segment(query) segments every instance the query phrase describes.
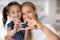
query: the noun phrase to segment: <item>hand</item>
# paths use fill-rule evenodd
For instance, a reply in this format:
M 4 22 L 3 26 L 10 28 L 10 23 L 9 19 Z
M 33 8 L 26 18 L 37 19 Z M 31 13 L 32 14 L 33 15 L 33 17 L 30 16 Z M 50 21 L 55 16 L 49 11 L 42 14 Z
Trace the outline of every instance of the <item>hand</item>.
M 26 19 L 30 28 L 35 29 L 40 29 L 42 24 L 42 23 L 37 20 L 33 19 Z
M 36 26 L 38 22 L 36 20 L 32 19 L 26 19 L 26 20 L 28 23 L 29 27 L 33 29 L 37 28 L 37 26 Z
M 22 22 L 21 24 L 20 20 L 16 20 L 18 21 L 15 21 L 14 30 L 16 30 L 16 32 L 20 31 L 21 30 L 25 30 L 25 28 L 22 28 Z
M 6 35 L 5 38 L 5 40 L 15 40 L 15 39 Z
M 16 32 L 20 31 L 21 27 L 21 23 L 20 20 L 17 20 L 15 21 L 14 30 L 16 30 Z

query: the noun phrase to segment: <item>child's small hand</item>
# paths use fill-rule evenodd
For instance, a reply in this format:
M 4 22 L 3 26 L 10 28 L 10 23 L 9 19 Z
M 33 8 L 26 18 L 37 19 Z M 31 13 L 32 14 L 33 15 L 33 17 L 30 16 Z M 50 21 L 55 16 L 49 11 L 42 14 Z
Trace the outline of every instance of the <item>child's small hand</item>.
M 5 40 L 15 40 L 15 39 L 6 35 L 5 38 Z
M 16 22 L 15 20 L 14 30 L 15 30 L 17 31 L 15 32 L 20 31 L 21 27 L 21 23 L 18 19 Z
M 36 29 L 41 29 L 42 27 L 41 28 L 42 23 L 37 20 L 32 19 L 32 25 L 34 25 L 33 28 Z
M 35 24 L 36 26 L 37 22 L 35 20 L 31 19 L 27 19 L 28 23 L 29 26 L 33 28 Z

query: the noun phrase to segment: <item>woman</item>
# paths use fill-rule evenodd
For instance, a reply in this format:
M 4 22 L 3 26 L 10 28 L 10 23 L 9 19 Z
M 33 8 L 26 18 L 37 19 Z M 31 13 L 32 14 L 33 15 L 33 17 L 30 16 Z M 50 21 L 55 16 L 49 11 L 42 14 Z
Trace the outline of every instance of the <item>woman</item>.
M 29 30 L 29 29 L 32 29 L 33 32 L 34 29 L 38 29 L 41 34 L 40 35 L 37 35 L 37 37 L 35 37 L 36 33 L 33 33 L 31 37 L 33 36 L 34 38 L 33 40 L 36 40 L 39 39 L 39 40 L 59 40 L 60 38 L 54 33 L 54 29 L 51 26 L 48 26 L 46 24 L 39 22 L 38 17 L 37 17 L 37 11 L 36 11 L 36 8 L 34 4 L 30 2 L 25 2 L 22 4 L 22 14 L 23 14 L 23 18 L 25 22 L 27 22 L 27 23 L 29 27 L 27 28 Z M 27 33 L 28 33 L 28 30 L 25 35 L 27 35 L 27 38 L 26 39 L 30 40 L 28 39 L 29 37 Z M 38 38 L 38 36 L 40 37 Z M 39 29 L 40 29 L 40 30 Z M 35 34 L 35 35 L 34 34 Z M 31 40 L 32 40 L 32 39 Z

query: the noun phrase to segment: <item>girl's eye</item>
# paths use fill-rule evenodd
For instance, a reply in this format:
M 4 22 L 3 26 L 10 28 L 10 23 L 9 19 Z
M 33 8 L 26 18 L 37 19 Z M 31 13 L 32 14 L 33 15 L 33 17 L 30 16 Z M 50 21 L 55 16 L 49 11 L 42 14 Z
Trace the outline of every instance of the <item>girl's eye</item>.
M 12 12 L 13 15 L 15 12 Z
M 17 11 L 17 13 L 20 13 L 20 11 Z

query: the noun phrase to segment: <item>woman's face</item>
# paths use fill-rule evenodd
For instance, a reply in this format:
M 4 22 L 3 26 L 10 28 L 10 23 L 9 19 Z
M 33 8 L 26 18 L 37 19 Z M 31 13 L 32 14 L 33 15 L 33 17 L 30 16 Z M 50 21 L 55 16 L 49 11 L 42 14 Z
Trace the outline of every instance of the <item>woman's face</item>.
M 13 20 L 17 20 L 15 19 L 19 20 L 21 17 L 21 11 L 19 6 L 15 5 L 10 7 L 9 8 L 9 14 L 8 14 Z
M 34 18 L 36 14 L 35 15 L 35 10 L 33 10 L 33 8 L 29 6 L 22 6 L 22 12 L 24 21 L 26 19 L 30 19 Z

